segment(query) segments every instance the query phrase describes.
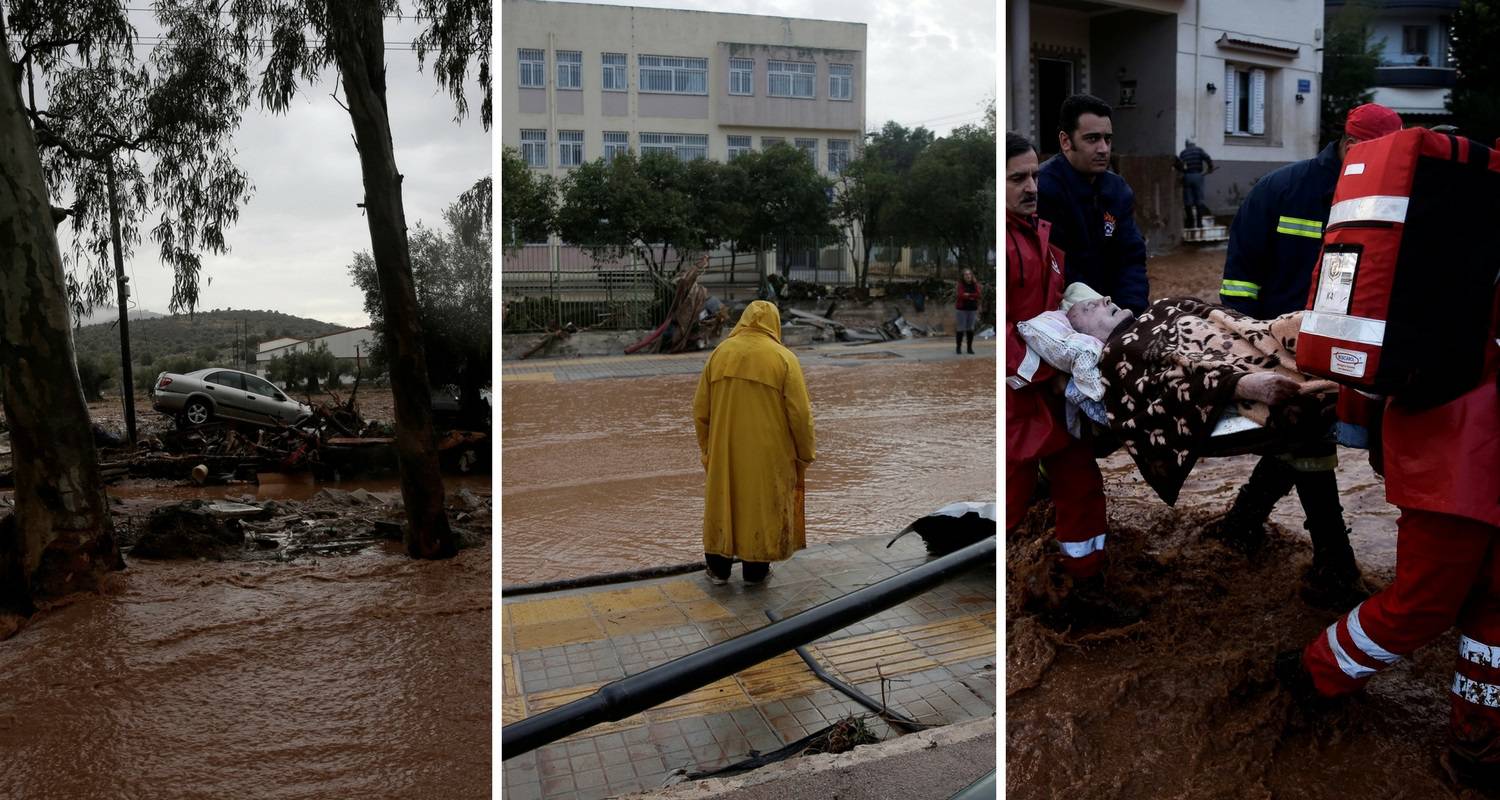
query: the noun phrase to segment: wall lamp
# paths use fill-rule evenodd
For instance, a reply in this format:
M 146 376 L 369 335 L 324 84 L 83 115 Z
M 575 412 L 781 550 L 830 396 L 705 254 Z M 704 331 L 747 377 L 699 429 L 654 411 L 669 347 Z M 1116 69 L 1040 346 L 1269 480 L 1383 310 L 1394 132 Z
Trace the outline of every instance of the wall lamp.
M 1208 82 L 1206 88 L 1207 93 L 1211 95 L 1215 93 L 1217 88 L 1213 82 Z

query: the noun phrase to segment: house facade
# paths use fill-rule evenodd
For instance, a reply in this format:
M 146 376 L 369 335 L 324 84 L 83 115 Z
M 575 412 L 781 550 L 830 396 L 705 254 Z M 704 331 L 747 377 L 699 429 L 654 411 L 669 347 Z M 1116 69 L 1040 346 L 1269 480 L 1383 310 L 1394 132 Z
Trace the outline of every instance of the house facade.
M 1428 127 L 1451 122 L 1446 104 L 1456 79 L 1456 71 L 1450 60 L 1451 18 L 1460 6 L 1460 0 L 1381 0 L 1366 4 L 1374 7 L 1369 41 L 1381 47 L 1379 65 L 1376 70 L 1373 100 L 1399 112 L 1406 124 Z M 1328 15 L 1338 13 L 1348 4 L 1343 0 L 1326 0 Z
M 275 358 L 292 353 L 311 351 L 322 345 L 338 360 L 345 374 L 352 375 L 361 367 L 366 364 L 375 343 L 375 333 L 368 326 L 335 332 L 319 337 L 304 340 L 287 337 L 266 342 L 259 345 L 256 357 L 256 374 L 267 378 L 270 362 Z
M 1284 164 L 1317 154 L 1324 5 L 1320 0 L 1266 0 L 1249 4 L 1235 0 L 1007 0 L 1007 127 L 1033 138 L 1044 158 L 1058 151 L 1057 127 L 1059 104 L 1070 94 L 1086 92 L 1111 103 L 1117 168 L 1136 191 L 1136 217 L 1153 250 L 1177 244 L 1182 226 L 1181 190 L 1170 164 L 1191 137 L 1213 157 L 1217 170 L 1207 179 L 1208 204 L 1217 216 L 1228 218 L 1258 177 Z

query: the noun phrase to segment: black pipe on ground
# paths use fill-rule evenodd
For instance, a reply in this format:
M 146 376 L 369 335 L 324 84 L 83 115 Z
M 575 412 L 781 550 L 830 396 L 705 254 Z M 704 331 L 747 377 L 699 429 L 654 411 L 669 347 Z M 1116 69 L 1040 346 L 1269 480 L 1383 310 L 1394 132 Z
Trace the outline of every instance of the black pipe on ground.
M 502 759 L 507 759 L 531 751 L 598 724 L 622 720 L 872 616 L 995 558 L 998 546 L 994 536 L 960 550 L 759 629 L 608 684 L 588 696 L 503 727 L 502 732 Z

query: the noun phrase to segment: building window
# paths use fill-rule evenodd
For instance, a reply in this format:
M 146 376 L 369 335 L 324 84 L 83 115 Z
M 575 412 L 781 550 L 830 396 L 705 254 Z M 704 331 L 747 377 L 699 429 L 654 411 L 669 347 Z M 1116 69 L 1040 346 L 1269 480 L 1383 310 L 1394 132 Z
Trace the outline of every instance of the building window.
M 1430 26 L 1402 26 L 1403 40 L 1402 51 L 1403 55 L 1430 56 L 1429 45 L 1430 38 L 1429 34 Z
M 733 95 L 753 95 L 753 69 L 754 63 L 753 59 L 744 59 L 730 58 L 729 63 L 730 77 L 729 92 Z
M 836 175 L 841 174 L 848 164 L 850 159 L 850 140 L 829 139 L 828 144 L 828 173 Z
M 849 65 L 829 64 L 829 98 L 835 100 L 852 100 L 852 79 L 853 67 Z
M 707 91 L 707 59 L 645 55 L 639 55 L 638 59 L 639 73 L 639 91 L 644 92 L 706 95 Z
M 1227 63 L 1225 78 L 1225 132 L 1229 134 L 1250 135 L 1264 135 L 1266 131 L 1265 111 L 1266 105 L 1265 101 L 1267 72 L 1261 69 L 1240 67 Z
M 787 97 L 811 99 L 815 98 L 815 85 L 816 65 L 812 63 L 773 61 L 768 61 L 768 95 L 774 97 Z
M 581 51 L 556 51 L 557 79 L 556 88 L 561 89 L 581 89 L 582 55 Z
M 808 155 L 809 159 L 815 170 L 818 164 L 817 149 L 817 144 L 818 140 L 814 138 L 796 138 L 794 141 L 797 149 Z
M 602 65 L 602 81 L 601 86 L 604 91 L 615 91 L 622 92 L 628 90 L 628 83 L 626 71 L 626 55 L 622 53 L 603 53 L 601 57 Z
M 543 50 L 537 49 L 519 49 L 520 73 L 520 88 L 545 88 L 545 55 Z
M 603 136 L 603 156 L 606 162 L 612 162 L 616 156 L 628 152 L 628 132 L 604 131 Z
M 540 168 L 547 168 L 547 131 L 543 129 L 522 129 L 521 133 L 521 154 L 528 166 Z
M 662 152 L 672 154 L 682 162 L 707 158 L 708 137 L 706 134 L 683 134 L 643 133 L 638 135 L 642 155 L 652 152 Z
M 776 146 L 785 144 L 785 140 L 783 137 L 775 136 L 761 136 L 761 149 L 764 151 Z
M 737 157 L 748 153 L 752 151 L 751 136 L 745 135 L 731 135 L 727 137 L 728 143 L 728 158 L 733 159 Z
M 584 159 L 584 131 L 571 131 L 559 130 L 558 134 L 559 144 L 559 167 L 575 167 L 581 165 Z

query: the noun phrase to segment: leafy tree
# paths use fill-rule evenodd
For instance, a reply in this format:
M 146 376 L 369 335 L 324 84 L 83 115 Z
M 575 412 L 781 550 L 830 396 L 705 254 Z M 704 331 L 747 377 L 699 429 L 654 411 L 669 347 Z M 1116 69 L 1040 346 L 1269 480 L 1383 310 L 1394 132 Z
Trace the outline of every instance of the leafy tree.
M 789 252 L 794 242 L 833 235 L 830 201 L 832 183 L 818 174 L 816 166 L 803 151 L 782 143 L 762 151 L 751 152 L 736 159 L 736 166 L 744 170 L 748 213 L 740 233 L 747 245 L 759 251 L 772 242 L 776 243 L 782 274 L 789 274 Z
M 1326 25 L 1320 125 L 1320 141 L 1325 144 L 1342 138 L 1344 122 L 1349 111 L 1372 100 L 1376 69 L 1380 62 L 1384 42 L 1371 42 L 1375 5 L 1365 0 L 1352 0 L 1327 16 Z
M 918 156 L 932 141 L 932 133 L 921 126 L 912 131 L 891 120 L 880 131 L 868 134 L 868 140 L 859 156 L 849 163 L 838 180 L 838 190 L 832 210 L 848 245 L 855 255 L 856 279 L 859 286 L 867 286 L 871 252 L 876 243 L 904 229 L 904 216 L 899 213 L 902 189 Z
M 1495 48 L 1496 37 L 1500 35 L 1500 10 L 1494 3 L 1463 0 L 1453 18 L 1451 52 L 1456 72 L 1456 83 L 1450 95 L 1448 109 L 1454 117 L 1454 122 L 1463 134 L 1480 141 L 1491 142 L 1500 134 L 1500 98 L 1495 89 L 1500 78 L 1500 52 Z
M 557 210 L 557 185 L 553 177 L 533 171 L 512 147 L 502 150 L 502 184 L 505 201 L 502 207 L 502 240 L 504 249 L 511 252 L 528 242 L 544 240 L 552 231 Z
M 712 188 L 692 182 L 691 176 L 701 177 L 715 166 L 706 165 L 694 170 L 671 154 L 655 152 L 639 156 L 627 151 L 610 161 L 598 159 L 578 167 L 563 181 L 562 201 L 556 215 L 557 231 L 564 241 L 577 245 L 602 258 L 618 258 L 632 253 L 647 265 L 652 274 L 668 282 L 681 269 L 689 252 L 714 249 L 720 234 L 709 229 L 700 202 Z
M 981 268 L 994 241 L 986 236 L 993 229 L 994 201 L 995 138 L 988 131 L 976 126 L 959 126 L 948 136 L 936 140 L 920 154 L 913 166 L 905 193 L 907 212 L 913 221 L 955 255 L 960 265 Z
M 325 344 L 320 342 L 313 349 L 290 353 L 271 359 L 266 370 L 272 380 L 283 384 L 290 390 L 300 384 L 306 393 L 311 394 L 320 391 L 320 382 L 325 381 L 332 385 L 338 385 L 340 366 Z
M 101 401 L 103 389 L 117 378 L 111 361 L 105 359 L 85 358 L 78 358 L 77 367 L 81 386 L 86 400 L 90 402 Z
M 484 419 L 480 390 L 492 381 L 492 328 L 491 324 L 492 178 L 482 178 L 443 214 L 447 229 L 439 232 L 418 223 L 410 235 L 413 267 L 430 381 L 435 385 L 454 384 L 459 387 L 461 408 L 475 423 Z M 380 333 L 385 325 L 373 260 L 368 253 L 358 253 L 349 271 L 365 296 L 365 307 L 373 329 Z M 387 356 L 379 339 L 371 363 L 384 364 Z

